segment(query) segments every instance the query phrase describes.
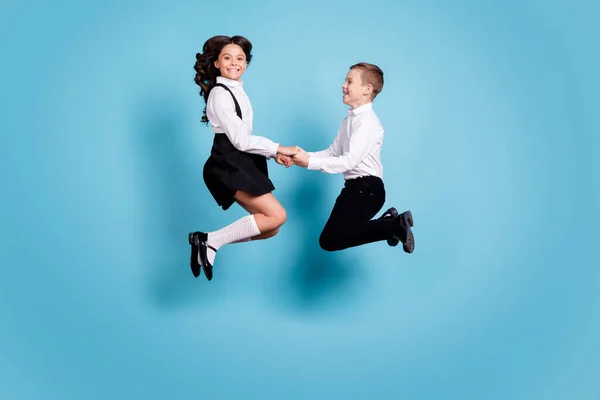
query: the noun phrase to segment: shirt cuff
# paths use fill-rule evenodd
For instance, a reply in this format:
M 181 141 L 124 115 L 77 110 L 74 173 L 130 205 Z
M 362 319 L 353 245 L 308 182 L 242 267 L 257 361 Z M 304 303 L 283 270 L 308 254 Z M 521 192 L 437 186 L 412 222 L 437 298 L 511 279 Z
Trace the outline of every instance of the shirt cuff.
M 321 168 L 322 162 L 322 158 L 317 157 L 310 153 L 308 153 L 309 157 L 307 169 L 310 170 L 317 170 Z
M 266 158 L 272 158 L 276 156 L 277 154 L 278 146 L 279 148 L 279 143 L 275 143 L 273 142 L 271 147 L 270 150 L 271 154 Z

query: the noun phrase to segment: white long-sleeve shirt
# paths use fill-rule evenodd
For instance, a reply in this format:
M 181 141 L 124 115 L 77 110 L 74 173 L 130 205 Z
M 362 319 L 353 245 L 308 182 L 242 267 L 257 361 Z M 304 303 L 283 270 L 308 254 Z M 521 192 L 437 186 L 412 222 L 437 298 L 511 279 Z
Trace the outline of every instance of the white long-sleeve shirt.
M 383 167 L 381 162 L 380 153 L 383 141 L 384 131 L 379 119 L 373 109 L 372 103 L 367 103 L 354 109 L 348 110 L 348 115 L 342 122 L 335 140 L 327 149 L 316 152 L 309 152 L 309 158 L 308 169 L 321 171 L 330 174 L 343 173 L 345 180 L 369 175 L 383 178 Z
M 234 147 L 241 151 L 250 153 L 263 155 L 268 158 L 276 156 L 279 144 L 274 142 L 267 138 L 259 136 L 252 135 L 253 111 L 250 101 L 243 88 L 243 82 L 233 80 L 219 76 L 216 83 L 224 83 L 233 93 L 240 106 L 242 114 L 242 120 L 236 115 L 235 104 L 229 92 L 225 89 L 219 86 L 215 86 L 210 92 L 207 100 L 206 111 L 207 117 L 211 123 L 213 132 L 217 134 L 226 134 Z

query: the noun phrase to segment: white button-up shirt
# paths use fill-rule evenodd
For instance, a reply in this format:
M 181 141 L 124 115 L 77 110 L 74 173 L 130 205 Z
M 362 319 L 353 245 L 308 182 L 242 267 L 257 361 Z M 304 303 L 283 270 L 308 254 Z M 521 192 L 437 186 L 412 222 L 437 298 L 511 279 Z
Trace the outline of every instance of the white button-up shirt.
M 368 103 L 348 111 L 348 115 L 342 122 L 335 140 L 327 149 L 316 152 L 309 152 L 309 158 L 308 169 L 321 171 L 329 174 L 343 173 L 345 180 L 369 175 L 383 178 L 383 168 L 380 157 L 380 153 L 383 141 L 384 131 L 379 119 L 373 109 L 372 103 Z
M 241 151 L 256 154 L 262 155 L 268 158 L 276 156 L 279 144 L 274 142 L 267 138 L 259 136 L 252 135 L 253 111 L 250 101 L 243 88 L 243 82 L 217 76 L 217 83 L 224 83 L 233 93 L 240 106 L 242 114 L 242 120 L 237 116 L 234 102 L 229 92 L 225 89 L 216 85 L 210 92 L 207 100 L 206 111 L 207 118 L 211 123 L 214 133 L 219 133 L 226 134 L 234 147 Z

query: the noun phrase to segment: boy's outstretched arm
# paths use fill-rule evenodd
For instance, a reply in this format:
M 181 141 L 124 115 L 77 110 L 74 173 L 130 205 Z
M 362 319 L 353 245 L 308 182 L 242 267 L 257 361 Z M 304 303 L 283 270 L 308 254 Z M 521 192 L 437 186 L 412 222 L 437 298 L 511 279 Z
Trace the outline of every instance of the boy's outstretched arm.
M 341 155 L 341 141 L 340 136 L 341 132 L 341 128 L 340 128 L 332 144 L 326 149 L 320 151 L 314 152 L 306 152 L 304 149 L 300 148 L 300 150 L 293 158 L 293 163 L 299 166 L 307 168 L 310 161 L 332 157 L 335 157 Z
M 319 170 L 325 173 L 333 174 L 346 172 L 351 170 L 357 166 L 371 150 L 375 146 L 379 139 L 383 134 L 383 129 L 373 130 L 371 124 L 359 125 L 355 127 L 355 130 L 350 139 L 348 146 L 348 150 L 342 154 L 338 154 L 327 157 L 309 157 L 306 167 L 311 170 Z M 338 141 L 339 135 L 336 139 Z M 297 163 L 296 159 L 293 160 Z

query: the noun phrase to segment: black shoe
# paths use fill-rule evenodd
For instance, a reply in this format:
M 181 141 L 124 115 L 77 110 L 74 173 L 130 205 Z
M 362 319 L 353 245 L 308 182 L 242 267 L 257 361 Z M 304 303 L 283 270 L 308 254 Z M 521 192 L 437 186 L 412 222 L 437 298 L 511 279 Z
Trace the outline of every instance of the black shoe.
M 414 223 L 411 211 L 407 211 L 398 216 L 401 227 L 402 233 L 400 237 L 403 244 L 404 251 L 408 253 L 413 253 L 415 244 L 414 241 L 414 236 L 411 229 Z
M 207 234 L 200 232 L 198 236 L 200 240 L 199 245 L 199 252 L 201 265 L 204 273 L 206 277 L 209 281 L 213 279 L 213 267 L 208 260 L 207 253 L 207 249 L 210 248 L 216 253 L 217 250 L 211 246 L 207 244 Z
M 383 213 L 383 215 L 378 219 L 393 219 L 397 217 L 398 216 L 398 212 L 396 208 L 392 207 Z M 398 245 L 400 241 L 399 237 L 398 237 L 394 235 L 390 238 L 387 239 L 387 241 L 388 245 L 394 247 Z
M 193 275 L 197 278 L 200 274 L 200 265 L 198 261 L 199 249 L 200 244 L 200 240 L 199 236 L 200 232 L 195 232 L 193 233 L 189 233 L 188 238 L 189 244 L 191 245 L 191 249 L 190 264 Z

